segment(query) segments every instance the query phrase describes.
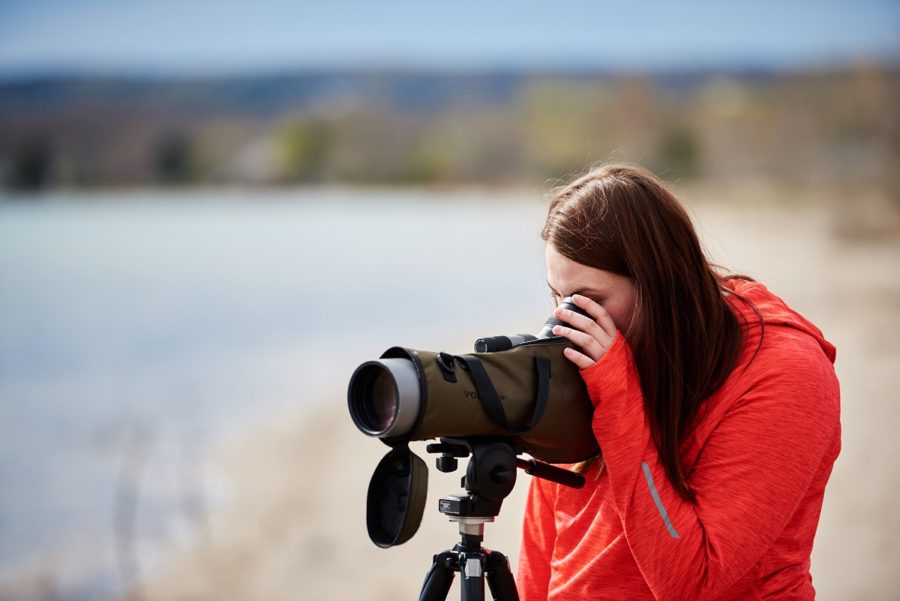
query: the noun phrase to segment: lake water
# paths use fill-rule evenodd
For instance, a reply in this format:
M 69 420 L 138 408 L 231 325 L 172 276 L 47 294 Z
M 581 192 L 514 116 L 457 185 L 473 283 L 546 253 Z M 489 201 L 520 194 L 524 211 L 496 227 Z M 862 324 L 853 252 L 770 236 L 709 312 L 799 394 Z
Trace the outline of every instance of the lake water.
M 481 335 L 535 330 L 550 310 L 538 231 L 545 210 L 537 193 L 496 195 L 474 191 L 441 193 L 313 189 L 258 192 L 227 191 L 106 193 L 0 200 L 0 589 L 33 580 L 61 599 L 102 598 L 128 586 L 135 549 L 150 556 L 192 536 L 191 513 L 204 512 L 226 493 L 202 469 L 210 450 L 275 415 L 313 408 L 324 403 L 345 403 L 345 382 L 355 365 L 395 344 L 423 348 L 468 342 Z

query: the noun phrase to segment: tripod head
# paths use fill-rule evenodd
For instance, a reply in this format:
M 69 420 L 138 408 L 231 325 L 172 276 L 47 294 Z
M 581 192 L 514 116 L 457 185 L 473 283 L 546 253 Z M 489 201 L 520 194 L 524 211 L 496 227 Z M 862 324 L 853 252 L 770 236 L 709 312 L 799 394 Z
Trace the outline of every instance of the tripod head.
M 466 495 L 452 495 L 440 499 L 439 512 L 457 518 L 485 518 L 485 521 L 492 521 L 499 513 L 502 502 L 513 489 L 516 478 L 516 457 L 512 446 L 502 442 L 474 439 L 462 439 L 442 438 L 440 443 L 429 444 L 426 448 L 427 452 L 441 454 L 436 459 L 436 466 L 439 471 L 450 472 L 457 470 L 459 458 L 471 455 L 465 475 L 461 481 L 461 485 L 466 491 Z
M 451 495 L 440 500 L 439 511 L 450 516 L 459 517 L 490 518 L 491 522 L 498 514 L 503 501 L 513 489 L 516 479 L 516 468 L 523 469 L 526 473 L 576 488 L 584 486 L 584 478 L 579 474 L 531 459 L 518 458 L 516 449 L 510 444 L 496 439 L 469 438 L 441 438 L 440 442 L 427 445 L 426 452 L 440 454 L 436 459 L 437 470 L 444 472 L 454 472 L 458 467 L 458 459 L 471 456 L 461 485 L 466 491 L 467 495 Z

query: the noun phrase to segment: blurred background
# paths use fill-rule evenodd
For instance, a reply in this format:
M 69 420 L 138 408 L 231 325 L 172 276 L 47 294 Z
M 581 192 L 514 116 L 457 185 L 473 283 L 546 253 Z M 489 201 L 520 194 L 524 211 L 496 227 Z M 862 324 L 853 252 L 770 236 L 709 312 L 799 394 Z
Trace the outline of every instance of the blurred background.
M 538 234 L 551 189 L 601 161 L 638 161 L 668 181 L 687 205 L 715 262 L 760 280 L 819 325 L 838 348 L 837 371 L 842 383 L 844 446 L 827 493 L 811 569 L 820 599 L 895 600 L 900 589 L 900 517 L 895 508 L 900 491 L 900 399 L 894 379 L 900 358 L 900 4 L 886 0 L 717 3 L 454 3 L 291 2 L 39 0 L 0 2 L 0 599 L 415 599 L 432 555 L 457 541 L 456 529 L 435 511 L 438 496 L 458 492 L 458 476 L 432 471 L 429 502 L 419 535 L 401 548 L 377 550 L 365 536 L 364 503 L 368 477 L 387 447 L 356 432 L 345 410 L 345 384 L 355 366 L 394 345 L 465 353 L 477 336 L 535 331 L 551 310 Z M 526 475 L 522 477 L 496 524 L 487 527 L 486 545 L 516 558 Z

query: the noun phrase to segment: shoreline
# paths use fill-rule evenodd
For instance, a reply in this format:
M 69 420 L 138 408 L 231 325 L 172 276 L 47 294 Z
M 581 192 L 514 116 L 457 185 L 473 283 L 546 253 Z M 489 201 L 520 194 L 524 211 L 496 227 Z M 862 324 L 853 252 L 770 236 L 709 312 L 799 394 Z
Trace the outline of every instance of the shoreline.
M 389 447 L 356 431 L 342 404 L 312 410 L 306 415 L 277 420 L 222 451 L 214 461 L 241 485 L 230 505 L 215 513 L 205 536 L 190 547 L 173 553 L 158 571 L 122 599 L 217 599 L 226 591 L 231 598 L 258 599 L 337 599 L 364 598 L 386 599 L 416 598 L 433 554 L 458 543 L 457 527 L 437 512 L 437 499 L 461 491 L 458 480 L 465 472 L 465 462 L 452 475 L 436 471 L 432 455 L 425 453 L 423 441 L 409 445 L 428 465 L 428 498 L 420 529 L 408 543 L 389 549 L 379 549 L 368 539 L 365 524 L 365 500 L 370 475 Z M 514 570 L 518 555 L 519 532 L 528 477 L 520 473 L 514 492 L 507 498 L 496 522 L 486 526 L 485 545 L 506 553 Z

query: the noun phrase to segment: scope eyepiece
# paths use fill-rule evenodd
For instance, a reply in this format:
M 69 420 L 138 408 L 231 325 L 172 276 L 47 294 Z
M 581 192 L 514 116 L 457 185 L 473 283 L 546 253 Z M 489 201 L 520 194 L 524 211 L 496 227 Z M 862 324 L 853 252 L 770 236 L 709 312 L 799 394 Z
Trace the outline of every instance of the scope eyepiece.
M 552 330 L 555 325 L 570 325 L 552 315 L 543 325 L 541 329 L 537 335 L 527 334 L 521 334 L 506 336 L 497 336 L 481 338 L 477 339 L 474 346 L 476 352 L 495 352 L 504 351 L 525 343 L 541 339 L 545 339 L 554 337 Z M 589 316 L 584 310 L 574 304 L 572 297 L 566 297 L 561 301 L 560 306 L 586 316 Z
M 558 325 L 569 326 L 567 323 L 559 319 L 553 314 L 544 324 L 537 335 L 537 339 L 544 339 L 554 337 L 552 330 L 554 326 Z M 560 304 L 560 307 L 570 310 L 585 316 L 589 316 L 587 312 L 574 304 L 572 297 L 565 297 Z

